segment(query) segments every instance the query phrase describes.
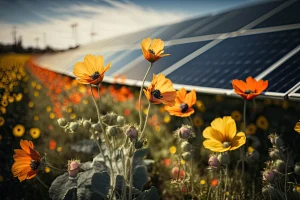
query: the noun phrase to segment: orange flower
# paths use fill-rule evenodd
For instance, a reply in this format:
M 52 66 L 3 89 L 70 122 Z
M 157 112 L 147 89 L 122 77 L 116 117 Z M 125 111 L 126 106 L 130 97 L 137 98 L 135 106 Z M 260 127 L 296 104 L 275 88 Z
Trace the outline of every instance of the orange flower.
M 142 51 L 145 58 L 147 60 L 152 63 L 156 61 L 162 57 L 168 56 L 171 54 L 163 54 L 164 52 L 164 42 L 160 39 L 154 39 L 151 43 L 151 38 L 147 38 L 142 40 L 141 45 Z
M 20 145 L 22 149 L 15 149 L 14 159 L 15 161 L 12 167 L 12 172 L 14 176 L 19 178 L 20 182 L 26 179 L 30 179 L 34 177 L 35 177 L 38 172 L 38 169 L 41 163 L 41 161 L 40 154 L 36 151 L 34 150 L 34 146 L 32 142 L 30 141 L 24 140 L 20 140 Z
M 240 95 L 246 100 L 250 100 L 261 94 L 268 86 L 268 81 L 260 80 L 258 81 L 253 78 L 250 75 L 246 80 L 246 82 L 239 80 L 236 79 L 232 81 L 232 84 L 234 89 L 236 93 Z
M 90 84 L 97 85 L 102 82 L 102 81 L 104 77 L 104 73 L 110 68 L 111 64 L 110 62 L 104 69 L 104 58 L 100 55 L 96 56 L 92 55 L 86 55 L 84 59 L 84 62 L 77 62 L 75 65 L 73 73 L 78 79 L 76 80 L 80 83 L 85 84 Z
M 162 103 L 169 106 L 173 106 L 175 103 L 176 94 L 176 90 L 173 88 L 173 84 L 170 79 L 167 79 L 163 74 L 159 74 L 157 77 L 154 73 L 153 76 L 153 78 L 151 83 L 148 87 L 148 88 L 143 90 L 147 98 L 151 103 L 158 104 Z
M 181 117 L 187 117 L 194 113 L 194 109 L 192 107 L 196 102 L 196 94 L 195 90 L 193 90 L 189 93 L 187 95 L 187 90 L 186 92 L 185 88 L 181 88 L 181 89 L 177 91 L 177 96 L 175 101 L 175 105 L 171 107 L 170 106 L 166 106 L 165 109 L 166 110 L 168 111 L 170 115 L 173 115 Z

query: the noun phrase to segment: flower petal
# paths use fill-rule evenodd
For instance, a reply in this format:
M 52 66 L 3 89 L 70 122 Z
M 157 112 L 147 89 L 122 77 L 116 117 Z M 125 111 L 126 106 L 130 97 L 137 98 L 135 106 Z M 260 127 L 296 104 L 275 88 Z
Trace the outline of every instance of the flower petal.
M 196 103 L 197 98 L 196 97 L 196 93 L 194 89 L 186 95 L 186 102 L 190 108 L 191 107 Z
M 235 137 L 236 133 L 236 124 L 232 117 L 230 116 L 224 116 L 223 119 L 224 128 L 225 138 L 226 141 L 230 141 Z
M 231 141 L 231 145 L 230 150 L 234 150 L 240 147 L 246 143 L 246 138 L 245 133 L 241 132 L 239 132 Z
M 34 147 L 33 143 L 30 141 L 25 140 L 21 140 L 20 143 L 21 148 L 27 153 L 30 154 L 30 148 L 33 149 Z
M 224 148 L 222 143 L 218 141 L 214 140 L 206 139 L 203 143 L 203 145 L 205 148 L 210 150 L 214 152 L 224 152 L 229 150 L 230 148 L 231 147 L 225 148 Z
M 209 139 L 215 140 L 220 142 L 222 143 L 224 139 L 224 137 L 222 133 L 218 131 L 213 129 L 213 128 L 209 126 L 209 127 L 206 128 L 203 132 L 203 137 Z
M 300 122 L 297 122 L 294 128 L 294 130 L 298 132 L 299 134 L 300 132 Z

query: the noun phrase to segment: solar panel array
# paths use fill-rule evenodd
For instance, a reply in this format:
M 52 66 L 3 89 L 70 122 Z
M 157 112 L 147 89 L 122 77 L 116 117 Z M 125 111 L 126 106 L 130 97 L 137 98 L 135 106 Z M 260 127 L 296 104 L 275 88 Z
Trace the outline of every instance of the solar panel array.
M 166 41 L 165 52 L 172 55 L 156 62 L 151 70 L 147 80 L 151 81 L 152 73 L 163 73 L 175 83 L 177 87 L 195 88 L 199 92 L 207 92 L 223 94 L 234 94 L 231 83 L 232 79 L 240 79 L 244 80 L 249 76 L 269 80 L 269 86 L 265 94 L 266 96 L 296 99 L 300 101 L 300 1 L 296 0 L 288 1 L 277 1 L 245 7 L 218 14 L 189 20 L 174 24 L 153 28 L 95 43 L 64 54 L 41 57 L 38 61 L 41 65 L 56 71 L 72 75 L 74 63 L 83 59 L 84 55 L 88 53 L 95 54 L 101 54 L 105 56 L 105 60 L 114 62 L 111 68 L 106 74 L 106 81 L 110 81 L 115 75 L 121 75 L 127 78 L 126 84 L 139 85 L 149 64 L 144 59 L 139 44 L 144 37 L 160 38 Z M 59 56 L 69 58 L 64 64 L 58 63 Z

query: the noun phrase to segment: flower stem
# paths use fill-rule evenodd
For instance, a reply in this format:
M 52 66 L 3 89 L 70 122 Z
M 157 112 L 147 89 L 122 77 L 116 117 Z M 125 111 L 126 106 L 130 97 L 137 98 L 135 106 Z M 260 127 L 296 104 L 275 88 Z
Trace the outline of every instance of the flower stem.
M 129 179 L 130 177 L 129 182 L 130 186 L 129 187 L 129 199 L 132 200 L 132 193 L 133 179 L 133 171 L 132 173 L 133 161 L 134 157 L 133 155 L 130 159 L 130 169 L 129 169 L 130 171 L 130 175 Z
M 99 108 L 96 102 L 92 89 L 92 85 L 90 85 L 91 92 L 93 101 L 95 105 L 97 113 L 98 119 L 98 124 L 100 121 L 100 115 Z
M 224 195 L 224 199 L 226 199 L 227 186 L 228 182 L 228 166 L 226 163 L 225 168 L 225 177 L 226 175 L 225 182 L 225 188 Z
M 37 175 L 36 178 L 45 188 L 49 189 L 49 185 L 48 187 Z
M 245 100 L 244 99 L 244 105 L 243 114 L 243 118 L 244 128 L 243 126 L 244 130 L 244 134 L 246 134 L 246 105 L 247 101 Z M 241 160 L 242 164 L 242 171 L 241 178 L 243 177 L 244 173 L 244 158 L 245 146 L 244 144 L 241 148 L 241 156 L 242 162 Z
M 144 126 L 141 133 L 140 138 L 141 140 L 143 138 L 145 130 L 147 123 L 150 110 L 151 106 L 151 104 L 149 101 L 148 110 L 147 108 L 147 113 L 145 121 Z
M 141 105 L 141 98 L 143 90 L 144 84 L 145 81 L 149 72 L 152 67 L 153 63 L 151 63 L 143 79 L 142 84 L 140 89 L 139 98 L 138 103 L 139 101 L 139 120 L 140 118 L 139 123 L 139 130 L 141 130 L 142 126 L 142 120 Z

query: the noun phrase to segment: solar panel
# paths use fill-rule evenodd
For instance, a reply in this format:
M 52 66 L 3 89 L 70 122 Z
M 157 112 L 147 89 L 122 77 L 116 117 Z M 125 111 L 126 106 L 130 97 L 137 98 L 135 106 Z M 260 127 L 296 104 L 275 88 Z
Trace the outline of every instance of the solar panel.
M 286 92 L 294 86 L 300 81 L 300 52 L 298 52 L 284 63 L 267 75 L 264 79 L 268 80 L 269 82 L 269 86 L 266 91 L 269 92 L 275 92 L 284 93 Z
M 153 67 L 150 71 L 147 80 L 151 80 L 152 78 L 152 74 L 154 73 L 156 74 L 161 72 L 176 62 L 180 60 L 191 53 L 195 51 L 209 42 L 210 41 L 203 41 L 205 42 L 200 42 L 185 44 L 181 44 L 169 46 L 168 45 L 165 49 L 165 53 L 171 54 L 171 56 L 163 57 L 165 58 L 158 60 L 160 61 L 155 62 Z M 130 79 L 141 80 L 142 80 L 149 65 L 149 62 L 148 62 L 143 59 L 138 63 L 136 64 L 131 68 L 121 73 L 123 75 Z M 139 50 L 139 55 L 143 54 L 142 53 L 140 49 Z
M 255 28 L 262 28 L 276 26 L 282 25 L 286 25 L 300 23 L 300 14 L 299 10 L 300 6 L 300 1 L 297 1 L 281 11 L 254 27 Z
M 295 30 L 283 31 L 277 32 L 251 35 L 232 38 L 222 41 L 221 43 L 205 52 L 179 68 L 168 75 L 168 77 L 178 84 L 191 85 L 217 88 L 230 89 L 232 88 L 231 81 L 234 79 L 238 79 L 245 80 L 249 75 L 255 77 L 300 44 L 300 29 Z
M 109 57 L 105 60 L 110 61 L 110 60 L 113 62 L 111 67 L 106 73 L 107 76 L 111 75 L 118 70 L 129 63 L 133 60 L 140 56 L 141 55 L 141 51 L 139 48 L 138 50 L 126 51 L 119 51 L 119 53 L 115 54 L 114 54 L 110 57 Z M 120 57 L 117 57 L 118 56 Z
M 212 34 L 223 33 L 231 32 L 236 31 L 240 29 L 259 17 L 273 9 L 281 3 L 277 2 L 274 2 L 272 3 L 271 3 L 260 5 L 245 8 L 233 11 L 226 13 L 220 14 L 216 16 L 210 18 L 214 18 L 212 22 L 200 27 L 194 31 L 187 34 L 181 37 L 192 37 Z

